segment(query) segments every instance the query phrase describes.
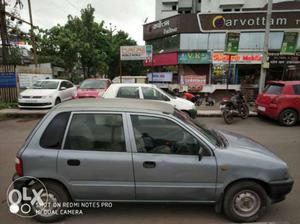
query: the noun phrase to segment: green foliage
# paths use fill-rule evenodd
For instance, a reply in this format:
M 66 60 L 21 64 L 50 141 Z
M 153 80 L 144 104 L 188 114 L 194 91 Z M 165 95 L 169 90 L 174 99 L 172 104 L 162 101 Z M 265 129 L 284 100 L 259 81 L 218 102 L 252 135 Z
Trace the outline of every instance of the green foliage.
M 55 26 L 50 29 L 40 30 L 36 37 L 38 46 L 38 59 L 40 63 L 46 62 L 50 62 L 58 66 L 64 67 L 69 74 L 74 74 L 76 69 L 81 68 L 85 77 L 97 74 L 107 74 L 111 78 L 119 74 L 119 51 L 121 45 L 136 45 L 136 42 L 130 38 L 128 34 L 123 31 L 119 31 L 115 34 L 110 30 L 104 27 L 104 21 L 98 23 L 95 21 L 94 14 L 95 10 L 90 4 L 86 8 L 81 10 L 81 16 L 79 17 L 69 15 L 67 23 L 63 26 L 59 25 Z M 137 75 L 143 73 L 143 66 L 141 62 L 125 62 L 122 67 L 123 75 Z

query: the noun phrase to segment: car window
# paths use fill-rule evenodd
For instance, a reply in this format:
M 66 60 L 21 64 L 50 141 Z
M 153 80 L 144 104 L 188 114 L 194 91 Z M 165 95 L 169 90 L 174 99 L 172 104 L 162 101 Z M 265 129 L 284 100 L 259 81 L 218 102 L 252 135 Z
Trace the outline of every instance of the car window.
M 264 91 L 264 93 L 269 94 L 273 94 L 278 95 L 282 93 L 282 88 L 283 90 L 284 85 L 280 84 L 271 84 L 267 85 Z
M 294 87 L 293 85 L 294 91 L 296 95 L 300 95 L 300 85 L 294 85 Z
M 75 114 L 72 118 L 65 142 L 64 149 L 76 150 L 99 151 L 104 151 L 125 152 L 126 150 L 124 132 L 123 124 L 122 115 L 110 114 Z
M 144 99 L 155 100 L 164 100 L 164 95 L 155 89 L 151 87 L 142 87 L 142 91 Z
M 62 145 L 62 142 L 66 127 L 69 119 L 70 114 L 69 112 L 65 112 L 59 114 L 54 117 L 45 130 L 40 140 L 40 146 L 44 148 L 60 149 Z
M 70 82 L 66 82 L 67 89 L 68 88 L 72 88 L 73 86 L 74 85 Z
M 137 148 L 137 152 L 142 153 L 173 154 L 190 155 L 198 155 L 199 151 L 200 145 L 199 141 L 188 132 L 180 126 L 173 122 L 167 119 L 155 117 L 138 115 L 132 115 L 131 117 Z
M 122 98 L 134 98 L 138 99 L 139 97 L 139 87 L 120 87 L 117 94 L 117 97 Z
M 68 88 L 67 83 L 68 82 L 62 81 L 60 85 L 60 89 L 63 87 Z

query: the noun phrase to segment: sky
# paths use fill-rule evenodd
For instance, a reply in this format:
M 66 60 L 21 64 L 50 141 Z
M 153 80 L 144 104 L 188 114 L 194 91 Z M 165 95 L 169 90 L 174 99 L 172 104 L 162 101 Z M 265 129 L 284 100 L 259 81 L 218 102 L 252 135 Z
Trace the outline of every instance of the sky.
M 96 22 L 105 21 L 107 26 L 109 27 L 109 23 L 112 23 L 113 29 L 115 25 L 117 30 L 122 30 L 129 33 L 130 37 L 138 42 L 139 46 L 144 44 L 143 37 L 143 31 L 142 26 L 146 18 L 148 17 L 148 22 L 154 21 L 155 13 L 155 0 L 78 0 L 31 0 L 31 5 L 34 25 L 36 25 L 42 28 L 49 28 L 58 24 L 62 25 L 66 23 L 68 15 L 79 16 L 80 14 L 80 9 L 84 8 L 90 3 L 95 9 L 95 18 Z M 22 0 L 24 6 L 20 14 L 21 18 L 29 22 L 29 17 L 27 0 Z M 13 5 L 16 0 L 5 0 Z M 28 26 L 23 24 L 24 30 L 28 30 Z

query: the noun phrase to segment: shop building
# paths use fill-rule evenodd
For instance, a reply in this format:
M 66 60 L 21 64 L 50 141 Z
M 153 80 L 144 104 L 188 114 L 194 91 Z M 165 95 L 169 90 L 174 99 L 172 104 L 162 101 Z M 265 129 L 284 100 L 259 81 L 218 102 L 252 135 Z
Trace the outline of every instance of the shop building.
M 247 89 L 255 95 L 258 90 L 258 84 L 260 76 L 260 68 L 262 63 L 263 55 L 264 34 L 266 18 L 266 5 L 261 5 L 261 7 L 234 12 L 224 12 L 222 11 L 205 13 L 201 12 L 197 13 L 186 13 L 176 15 L 144 25 L 144 39 L 146 43 L 153 46 L 153 61 L 145 61 L 145 66 L 147 66 L 156 72 L 173 72 L 174 76 L 173 82 L 182 85 L 187 85 L 193 90 L 200 89 L 204 92 L 208 92 L 212 93 L 216 90 L 227 88 L 227 74 L 231 74 L 228 80 L 228 85 L 229 89 Z M 287 31 L 300 31 L 300 2 L 292 1 L 288 2 L 274 3 L 269 43 L 270 68 L 266 79 L 300 79 L 300 67 L 299 63 L 300 39 L 298 36 L 297 51 L 296 56 L 279 56 L 284 34 Z M 224 54 L 225 38 L 228 31 L 240 32 L 239 53 L 231 58 L 230 73 L 229 70 L 229 57 Z M 201 1 L 201 8 L 204 7 L 204 1 Z M 246 5 L 246 1 L 241 1 Z

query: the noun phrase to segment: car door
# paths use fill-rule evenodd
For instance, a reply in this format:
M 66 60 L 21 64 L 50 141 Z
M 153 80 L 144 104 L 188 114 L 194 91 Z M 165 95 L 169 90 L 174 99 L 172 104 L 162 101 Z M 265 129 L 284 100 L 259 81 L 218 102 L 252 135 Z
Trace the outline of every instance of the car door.
M 217 171 L 215 158 L 204 144 L 196 137 L 176 122 L 172 120 L 159 116 L 135 114 L 131 116 L 132 131 L 131 129 L 133 144 L 133 158 L 137 200 L 172 201 L 194 201 L 211 202 L 215 200 L 216 178 Z M 199 157 L 199 148 L 203 149 L 203 158 Z
M 299 85 L 295 85 L 293 86 L 295 95 L 295 105 L 298 112 L 300 115 L 300 83 Z
M 68 90 L 67 83 L 64 81 L 63 80 L 60 84 L 59 90 L 59 94 L 61 99 L 61 101 L 66 101 L 68 98 Z
M 67 90 L 67 99 L 71 99 L 76 96 L 76 88 L 71 82 L 67 81 L 66 80 Z
M 68 129 L 66 133 L 63 149 L 59 151 L 57 166 L 58 174 L 64 178 L 69 185 L 69 188 L 75 200 L 134 200 L 134 183 L 132 157 L 129 151 L 127 132 L 127 127 L 123 123 L 123 115 L 120 113 L 72 113 Z

